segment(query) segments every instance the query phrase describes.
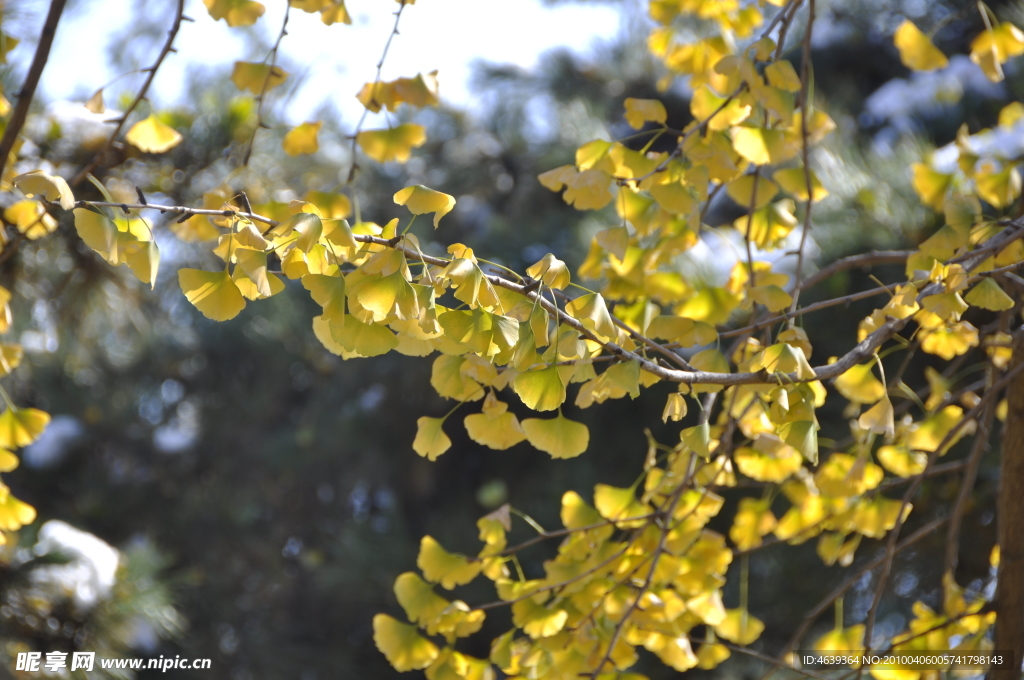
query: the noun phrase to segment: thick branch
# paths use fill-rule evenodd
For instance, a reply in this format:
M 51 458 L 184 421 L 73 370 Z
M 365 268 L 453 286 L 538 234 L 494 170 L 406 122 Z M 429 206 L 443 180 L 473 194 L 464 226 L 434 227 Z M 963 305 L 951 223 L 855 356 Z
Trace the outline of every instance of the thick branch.
M 66 0 L 52 0 L 40 37 L 35 54 L 24 83 L 18 95 L 18 103 L 6 125 L 3 137 L 0 141 L 0 176 L 6 165 L 9 155 L 24 124 L 41 75 L 47 62 L 54 37 Z

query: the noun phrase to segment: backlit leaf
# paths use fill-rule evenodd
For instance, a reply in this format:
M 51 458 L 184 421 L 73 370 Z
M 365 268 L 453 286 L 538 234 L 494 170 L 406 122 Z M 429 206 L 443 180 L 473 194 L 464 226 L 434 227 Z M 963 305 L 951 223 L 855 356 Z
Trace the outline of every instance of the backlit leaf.
M 556 418 L 550 419 L 529 418 L 522 421 L 521 426 L 529 442 L 533 447 L 545 452 L 555 458 L 563 459 L 576 457 L 585 451 L 589 444 L 589 431 L 585 424 L 570 420 L 559 414 Z
M 179 284 L 187 299 L 205 316 L 215 321 L 224 321 L 235 317 L 245 308 L 245 300 L 237 286 L 226 271 L 210 272 L 193 269 L 183 268 L 178 271 Z
M 28 173 L 21 174 L 14 178 L 13 182 L 15 186 L 28 196 L 39 195 L 51 202 L 58 202 L 61 208 L 65 210 L 70 210 L 74 207 L 75 201 L 73 194 L 65 179 L 59 176 L 47 174 L 39 169 Z
M 665 123 L 667 119 L 667 113 L 664 104 L 658 100 L 626 98 L 624 102 L 625 112 L 624 116 L 629 125 L 636 130 L 642 128 L 646 122 Z
M 425 128 L 419 125 L 411 123 L 406 123 L 389 129 L 366 131 L 360 132 L 357 137 L 357 142 L 367 156 L 381 163 L 395 161 L 403 164 L 409 159 L 412 149 L 424 145 L 427 139 Z
M 147 153 L 163 153 L 177 146 L 183 139 L 182 135 L 168 125 L 159 120 L 154 113 L 146 118 L 134 124 L 125 136 L 126 140 L 140 150 Z
M 971 290 L 963 299 L 971 305 L 992 311 L 1001 311 L 1010 309 L 1014 307 L 1014 300 L 1002 290 L 998 283 L 991 277 L 986 277 Z
M 27 446 L 38 439 L 50 421 L 50 415 L 40 410 L 32 408 L 18 408 L 9 406 L 0 416 L 0 449 L 14 449 Z
M 944 54 L 934 46 L 930 38 L 920 31 L 915 24 L 905 19 L 894 34 L 894 42 L 899 52 L 901 60 L 905 66 L 916 71 L 927 71 L 946 67 L 949 61 Z
M 446 589 L 450 590 L 459 585 L 463 585 L 473 580 L 480 572 L 483 563 L 477 560 L 471 560 L 464 556 L 448 552 L 434 539 L 429 536 L 424 536 L 421 541 L 417 564 L 427 581 L 440 584 Z
M 745 609 L 728 609 L 725 618 L 721 623 L 714 627 L 715 633 L 720 637 L 740 645 L 750 645 L 759 638 L 764 628 L 764 623 L 751 615 Z
M 311 154 L 319 151 L 318 134 L 322 126 L 322 121 L 304 123 L 289 131 L 282 140 L 282 147 L 288 155 L 293 156 L 304 154 Z
M 421 417 L 417 421 L 417 432 L 413 444 L 413 448 L 419 455 L 427 458 L 432 461 L 449 449 L 451 445 L 451 441 L 442 429 L 445 419 L 441 418 Z
M 266 63 L 236 61 L 232 70 L 231 80 L 239 90 L 248 91 L 257 96 L 270 91 L 284 82 L 288 75 L 283 69 L 276 65 L 272 67 Z
M 404 624 L 387 615 L 378 614 L 373 617 L 374 643 L 395 669 L 401 672 L 423 669 L 430 665 L 438 656 L 438 649 L 433 643 L 419 635 L 415 626 Z
M 453 196 L 431 189 L 422 185 L 414 185 L 401 190 L 394 195 L 394 202 L 399 205 L 404 205 L 415 215 L 434 213 L 433 225 L 436 229 L 440 220 L 454 208 L 456 202 Z
M 528 408 L 538 411 L 548 411 L 557 409 L 566 399 L 566 390 L 557 364 L 542 369 L 528 371 L 518 375 L 513 382 L 513 388 Z

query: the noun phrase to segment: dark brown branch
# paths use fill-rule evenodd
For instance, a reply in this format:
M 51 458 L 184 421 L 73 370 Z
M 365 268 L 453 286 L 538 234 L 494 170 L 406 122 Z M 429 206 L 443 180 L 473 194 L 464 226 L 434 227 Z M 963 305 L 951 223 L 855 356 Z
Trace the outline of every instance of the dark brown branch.
M 960 529 L 968 501 L 973 491 L 982 454 L 988 450 L 990 435 L 996 409 L 993 406 L 987 409 L 969 455 L 965 463 L 964 472 L 957 498 L 954 506 L 947 535 L 944 573 L 954 577 L 958 563 Z
M 25 123 L 27 115 L 42 73 L 48 60 L 55 33 L 67 0 L 52 0 L 47 16 L 44 23 L 35 54 L 24 83 L 18 95 L 18 103 L 6 125 L 3 137 L 0 141 L 0 176 L 5 167 L 12 149 Z
M 872 251 L 840 259 L 833 262 L 804 279 L 801 287 L 802 291 L 811 288 L 826 280 L 837 273 L 857 268 L 867 268 L 881 264 L 896 264 L 904 262 L 914 251 L 904 250 L 906 251 Z

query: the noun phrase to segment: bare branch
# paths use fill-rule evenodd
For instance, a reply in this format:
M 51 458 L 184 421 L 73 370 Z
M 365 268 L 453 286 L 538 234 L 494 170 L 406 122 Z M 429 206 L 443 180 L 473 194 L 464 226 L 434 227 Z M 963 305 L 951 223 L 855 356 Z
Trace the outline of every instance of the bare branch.
M 146 69 L 147 76 L 135 98 L 118 120 L 116 127 L 104 145 L 88 164 L 79 171 L 71 181 L 70 184 L 73 188 L 86 178 L 99 164 L 116 141 L 129 117 L 146 96 L 158 70 L 166 57 L 173 49 L 173 43 L 179 31 L 184 15 L 184 0 L 177 0 L 177 4 L 174 18 L 166 40 L 153 65 Z
M 0 140 L 0 176 L 2 174 L 15 143 L 25 123 L 32 100 L 40 78 L 48 59 L 55 33 L 67 0 L 52 0 L 40 37 L 35 54 L 24 83 L 18 95 L 18 103 L 6 124 L 3 136 Z

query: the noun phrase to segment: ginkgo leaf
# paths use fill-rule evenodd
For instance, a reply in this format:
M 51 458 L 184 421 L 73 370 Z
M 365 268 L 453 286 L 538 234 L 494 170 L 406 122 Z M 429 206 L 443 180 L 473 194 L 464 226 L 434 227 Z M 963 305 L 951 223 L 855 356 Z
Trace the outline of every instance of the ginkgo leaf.
M 19 464 L 19 460 L 15 454 L 5 449 L 0 449 L 0 473 L 6 473 L 15 470 Z
M 1008 22 L 1003 22 L 979 34 L 971 43 L 971 60 L 980 66 L 991 82 L 1000 82 L 1003 78 L 1003 71 L 1001 65 L 1011 57 L 1024 54 L 1024 32 Z
M 34 508 L 14 497 L 7 486 L 0 482 L 0 530 L 7 531 L 17 531 L 22 527 L 35 521 L 36 513 Z
M 343 320 L 345 312 L 345 279 L 340 276 L 332 276 L 311 274 L 302 277 L 302 284 L 311 294 L 312 299 L 324 309 L 322 317 L 326 320 Z
M 727 194 L 740 206 L 749 210 L 752 204 L 754 209 L 762 208 L 770 202 L 778 193 L 778 186 L 768 178 L 758 177 L 756 181 L 757 191 L 756 201 L 753 193 L 756 178 L 752 175 L 744 175 L 726 184 Z
M 804 168 L 789 168 L 776 171 L 772 176 L 775 182 L 784 190 L 802 201 L 807 201 L 808 197 L 807 182 L 807 176 Z M 828 192 L 823 186 L 812 169 L 810 173 L 812 201 L 816 202 L 828 196 Z
M 528 408 L 538 411 L 548 411 L 558 409 L 566 398 L 566 390 L 558 365 L 551 365 L 546 368 L 524 372 L 518 375 L 513 382 L 513 388 Z
M 183 139 L 182 135 L 158 119 L 154 113 L 146 118 L 134 124 L 125 137 L 127 141 L 140 150 L 147 153 L 163 153 L 177 146 Z
M 320 210 L 322 219 L 327 220 L 339 220 L 349 217 L 352 213 L 352 204 L 348 196 L 342 193 L 335 193 L 319 191 L 310 191 L 305 194 L 304 200 L 313 204 Z M 351 228 L 346 223 L 346 226 L 351 234 Z
M 10 406 L 0 415 L 0 449 L 13 449 L 27 446 L 38 439 L 50 421 L 50 415 L 43 411 L 32 408 L 18 408 Z
M 650 514 L 651 507 L 637 499 L 633 488 L 620 488 L 598 483 L 594 490 L 594 503 L 597 510 L 604 519 L 616 521 L 621 526 L 632 526 L 641 521 L 636 519 Z M 637 520 L 624 522 L 624 520 Z
M 617 337 L 617 330 L 612 319 L 606 303 L 602 295 L 598 293 L 594 293 L 581 296 L 565 304 L 565 311 L 581 322 L 583 326 L 590 330 L 600 339 L 609 340 Z
M 427 140 L 425 127 L 411 123 L 406 123 L 390 129 L 366 131 L 360 132 L 357 136 L 357 142 L 367 156 L 381 163 L 393 161 L 404 163 L 409 159 L 412 149 L 422 146 Z
M 204 215 L 194 215 L 183 222 L 175 220 L 168 225 L 172 232 L 181 240 L 187 242 L 198 242 L 215 240 L 221 235 L 221 231 L 215 226 L 212 223 L 208 217 Z
M 946 67 L 949 61 L 944 54 L 936 48 L 929 37 L 920 31 L 915 24 L 905 19 L 894 34 L 894 42 L 899 52 L 901 60 L 905 66 L 916 71 L 927 71 Z
M 589 431 L 585 424 L 567 419 L 559 413 L 558 417 L 551 419 L 528 418 L 522 421 L 521 426 L 529 442 L 534 448 L 546 452 L 554 458 L 562 459 L 573 458 L 584 452 L 589 444 Z
M 770 86 L 794 93 L 801 91 L 801 81 L 792 64 L 789 61 L 781 60 L 772 63 L 765 67 L 765 75 Z
M 703 670 L 711 670 L 715 668 L 731 656 L 729 648 L 722 644 L 714 643 L 705 643 L 700 646 L 696 653 L 698 662 L 697 667 Z
M 535 279 L 541 280 L 545 285 L 555 289 L 561 290 L 570 284 L 570 274 L 565 262 L 558 259 L 552 254 L 548 253 L 540 260 L 527 268 L 527 274 Z
M 858 422 L 861 428 L 879 434 L 883 434 L 888 437 L 892 437 L 894 433 L 894 410 L 891 402 L 887 394 L 876 404 L 867 411 L 860 415 Z
M 642 128 L 646 122 L 665 123 L 667 119 L 667 112 L 663 103 L 657 100 L 647 99 L 625 98 L 624 103 L 625 112 L 624 116 L 628 124 L 635 129 Z
M 852 367 L 835 379 L 834 383 L 840 394 L 852 402 L 859 404 L 873 404 L 879 401 L 886 393 L 885 386 L 873 375 L 873 364 L 860 364 Z
M 756 165 L 779 164 L 795 156 L 799 149 L 799 144 L 784 131 L 779 130 L 738 126 L 731 129 L 732 143 L 737 153 Z
M 373 617 L 374 643 L 395 669 L 401 672 L 423 669 L 429 666 L 438 656 L 438 649 L 433 643 L 419 635 L 415 626 L 404 624 L 387 615 L 378 614 Z
M 1017 168 L 1011 165 L 1007 165 L 1000 170 L 985 168 L 976 173 L 974 179 L 978 196 L 995 207 L 1001 208 L 1011 205 L 1021 195 L 1022 181 L 1021 176 Z
M 400 78 L 395 81 L 367 83 L 357 95 L 357 99 L 369 110 L 376 113 L 383 107 L 390 111 L 394 112 L 400 104 L 405 103 L 418 107 L 435 106 L 439 105 L 437 71 L 426 74 L 419 74 L 412 78 Z
M 235 317 L 245 308 L 245 300 L 234 281 L 226 271 L 210 272 L 193 269 L 183 268 L 178 271 L 179 284 L 186 297 L 204 316 L 215 321 L 224 321 Z
M 468 415 L 464 421 L 465 426 L 470 437 L 473 441 L 496 450 L 505 450 L 526 440 L 526 435 L 514 413 L 506 412 L 493 415 L 482 413 Z
M 1007 294 L 1003 290 L 993 278 L 987 276 L 971 290 L 963 299 L 971 305 L 992 311 L 1001 311 L 1013 308 L 1015 304 L 1013 299 Z
M 318 134 L 323 124 L 321 121 L 303 123 L 289 131 L 282 140 L 282 149 L 291 156 L 316 153 L 319 149 Z
M 535 602 L 531 597 L 512 604 L 513 623 L 529 636 L 534 639 L 550 637 L 557 634 L 563 629 L 568 618 L 568 613 L 563 609 L 555 607 L 550 608 Z
M 915 163 L 911 166 L 913 171 L 912 186 L 924 204 L 937 210 L 942 209 L 946 192 L 952 180 L 952 175 L 938 172 L 925 163 Z
M 414 185 L 405 188 L 394 195 L 393 199 L 396 204 L 405 206 L 415 215 L 434 213 L 433 225 L 436 229 L 441 218 L 447 214 L 454 208 L 456 201 L 453 196 L 431 189 L 422 185 Z
M 420 417 L 417 421 L 417 432 L 413 444 L 413 448 L 419 455 L 427 458 L 432 461 L 449 449 L 451 445 L 451 441 L 442 428 L 445 418 Z
M 715 633 L 720 637 L 743 646 L 749 645 L 758 639 L 764 629 L 764 623 L 750 614 L 747 610 L 738 608 L 727 610 L 725 618 L 722 622 L 714 627 Z
M 14 203 L 4 210 L 3 216 L 6 221 L 17 227 L 18 231 L 25 235 L 30 240 L 35 240 L 46 236 L 54 231 L 57 227 L 57 222 L 46 210 L 42 203 L 36 200 L 22 200 Z
M 74 207 L 75 201 L 73 194 L 65 179 L 59 176 L 50 175 L 40 170 L 36 170 L 16 176 L 13 181 L 14 185 L 28 196 L 39 195 L 51 202 L 58 202 L 61 208 L 65 210 L 70 210 Z
M 373 357 L 382 355 L 396 348 L 398 344 L 398 340 L 394 333 L 386 327 L 373 323 L 364 323 L 350 314 L 346 314 L 342 323 L 335 320 L 327 322 L 333 339 L 348 351 L 360 357 Z
M 8 375 L 14 371 L 21 363 L 23 356 L 23 349 L 21 345 L 15 344 L 0 344 L 0 376 Z
M 421 570 L 425 579 L 433 583 L 438 583 L 448 590 L 470 582 L 481 572 L 482 562 L 446 551 L 436 540 L 429 536 L 424 536 L 421 540 L 420 549 L 417 560 L 417 565 Z
M 106 110 L 103 94 L 103 89 L 101 88 L 96 91 L 84 104 L 85 108 L 92 113 L 97 114 L 103 114 Z
M 279 67 L 264 63 L 235 61 L 232 73 L 231 80 L 239 90 L 248 91 L 257 96 L 270 91 L 281 84 L 288 77 L 288 73 Z
M 115 224 L 102 214 L 83 208 L 74 209 L 75 224 L 78 234 L 87 245 L 102 256 L 109 262 L 116 263 L 117 259 L 115 253 L 117 238 L 117 228 Z
M 122 249 L 124 261 L 139 281 L 148 284 L 154 289 L 160 261 L 160 253 L 155 241 L 145 241 L 131 244 Z
M 394 591 L 397 599 L 411 622 L 424 626 L 438 617 L 450 603 L 445 599 L 434 592 L 433 588 L 418 575 L 412 572 L 406 572 L 397 577 L 394 584 Z
M 228 25 L 232 27 L 253 25 L 266 10 L 262 4 L 253 0 L 203 0 L 210 14 L 214 20 L 224 19 Z

